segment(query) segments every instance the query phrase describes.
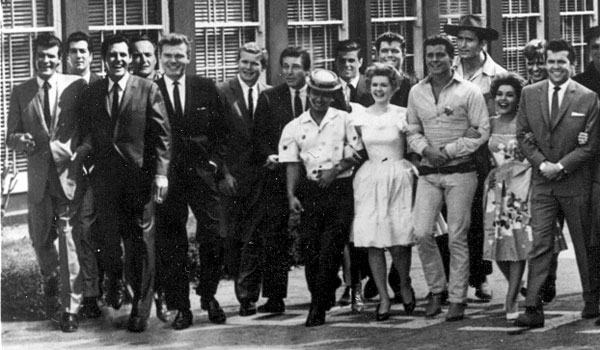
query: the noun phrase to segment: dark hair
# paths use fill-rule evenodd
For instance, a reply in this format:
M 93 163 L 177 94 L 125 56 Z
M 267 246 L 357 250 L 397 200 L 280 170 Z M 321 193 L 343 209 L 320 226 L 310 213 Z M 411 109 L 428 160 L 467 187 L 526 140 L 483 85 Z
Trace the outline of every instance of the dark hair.
M 145 34 L 140 34 L 142 35 L 136 35 L 132 37 L 131 38 L 129 42 L 130 42 L 130 45 L 132 45 L 138 42 L 143 41 L 149 41 L 154 47 L 156 51 L 157 47 L 157 46 L 155 42 L 149 35 Z
M 74 42 L 85 41 L 87 44 L 89 53 L 93 52 L 93 46 L 92 41 L 89 35 L 83 32 L 79 31 L 76 32 L 72 33 L 68 36 L 68 37 L 65 44 L 65 51 L 69 52 L 68 51 L 70 46 L 70 43 Z
M 540 59 L 545 60 L 545 51 L 546 41 L 541 39 L 532 39 L 527 43 L 523 49 L 523 54 L 526 59 L 530 61 Z
M 123 35 L 119 34 L 116 34 L 106 39 L 102 42 L 101 49 L 101 55 L 103 59 L 105 59 L 108 51 L 108 48 L 113 45 L 119 43 L 124 43 L 127 45 L 129 54 L 131 54 L 131 46 L 127 38 Z
M 58 56 L 62 58 L 62 44 L 60 39 L 52 34 L 45 33 L 37 36 L 33 41 L 33 50 L 34 54 L 36 53 L 38 48 L 51 48 L 58 45 Z
M 267 67 L 268 61 L 268 51 L 264 48 L 260 46 L 255 42 L 248 42 L 241 46 L 238 50 L 238 54 L 237 61 L 239 61 L 241 57 L 241 53 L 243 52 L 247 52 L 253 54 L 260 54 L 260 62 L 263 69 Z
M 302 64 L 304 70 L 310 70 L 311 64 L 311 60 L 310 55 L 307 50 L 303 49 L 300 47 L 288 47 L 282 51 L 280 55 L 280 60 L 279 58 L 280 65 L 283 65 L 283 59 L 286 57 L 301 57 Z
M 405 50 L 406 44 L 405 40 L 403 36 L 397 33 L 393 32 L 385 32 L 377 37 L 375 43 L 376 52 L 379 52 L 381 45 L 382 42 L 388 42 L 390 43 L 394 41 L 400 42 L 403 54 Z
M 392 66 L 388 64 L 380 63 L 375 63 L 368 67 L 365 73 L 366 81 L 368 87 L 370 87 L 373 76 L 384 76 L 388 78 L 393 90 L 397 90 L 400 85 L 401 74 Z
M 169 33 L 164 36 L 159 40 L 158 44 L 159 52 L 162 52 L 163 46 L 166 45 L 175 46 L 183 44 L 186 45 L 186 53 L 189 59 L 191 55 L 191 44 L 187 36 L 183 34 L 175 33 Z M 142 39 L 152 42 L 149 38 L 147 39 Z M 156 47 L 153 42 L 154 47 Z M 140 41 L 142 40 L 137 40 Z
M 357 51 L 357 55 L 359 59 L 363 58 L 362 50 L 361 46 L 357 42 L 350 40 L 346 40 L 344 41 L 338 42 L 338 43 L 335 48 L 335 55 L 336 59 L 338 58 L 340 53 L 344 53 Z
M 562 39 L 556 39 L 548 42 L 545 48 L 544 54 L 547 59 L 547 52 L 550 51 L 554 52 L 563 51 L 568 51 L 568 58 L 571 65 L 575 65 L 575 52 L 572 46 L 566 41 Z
M 446 36 L 442 35 L 436 35 L 428 37 L 424 42 L 423 45 L 423 49 L 424 53 L 426 51 L 426 47 L 429 46 L 444 45 L 446 50 L 446 52 L 451 59 L 455 58 L 454 57 L 454 46 L 452 43 Z
M 490 87 L 490 93 L 492 97 L 495 97 L 497 93 L 500 86 L 504 85 L 508 85 L 514 88 L 517 99 L 517 105 L 518 105 L 523 87 L 526 83 L 525 79 L 522 78 L 519 74 L 512 72 L 506 72 L 497 75 L 492 81 Z

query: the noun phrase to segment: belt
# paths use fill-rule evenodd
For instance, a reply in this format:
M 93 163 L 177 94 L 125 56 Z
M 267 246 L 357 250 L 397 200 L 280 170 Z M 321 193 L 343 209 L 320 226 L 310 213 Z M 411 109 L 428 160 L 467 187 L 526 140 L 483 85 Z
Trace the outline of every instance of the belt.
M 476 163 L 472 160 L 462 163 L 450 166 L 434 167 L 422 166 L 418 167 L 419 175 L 440 174 L 465 173 L 476 171 L 477 167 Z

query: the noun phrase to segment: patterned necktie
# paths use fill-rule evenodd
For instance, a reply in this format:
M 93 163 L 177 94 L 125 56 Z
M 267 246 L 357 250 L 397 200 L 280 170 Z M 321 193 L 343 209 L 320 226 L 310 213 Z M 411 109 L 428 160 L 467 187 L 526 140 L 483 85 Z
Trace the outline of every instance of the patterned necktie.
M 303 111 L 302 102 L 300 96 L 300 91 L 298 90 L 297 89 L 295 93 L 294 104 L 294 116 L 295 118 L 299 116 Z
M 178 85 L 179 87 L 179 83 L 178 81 L 174 81 L 173 83 L 174 87 L 173 88 L 174 104 L 175 112 L 178 118 L 179 117 L 183 117 L 183 111 L 182 109 L 180 95 Z
M 551 108 L 551 114 L 550 118 L 551 122 L 556 122 L 554 121 L 558 118 L 559 108 L 558 93 L 561 88 L 560 86 L 556 86 L 555 85 L 554 90 L 552 97 Z
M 248 93 L 248 100 L 247 104 L 250 118 L 252 121 L 253 117 L 254 110 L 253 93 L 253 89 L 251 88 L 249 88 Z
M 44 118 L 46 125 L 49 131 L 51 128 L 52 117 L 51 114 L 50 110 L 49 93 L 50 85 L 46 80 L 43 85 L 44 93 L 43 110 Z

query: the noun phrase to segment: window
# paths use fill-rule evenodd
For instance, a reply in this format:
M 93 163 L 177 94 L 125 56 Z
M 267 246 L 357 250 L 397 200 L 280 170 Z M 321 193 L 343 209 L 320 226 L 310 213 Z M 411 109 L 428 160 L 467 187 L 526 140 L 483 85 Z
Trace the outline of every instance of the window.
M 527 74 L 526 64 L 524 56 L 522 55 L 524 46 L 531 40 L 536 38 L 540 39 L 543 38 L 543 31 L 538 28 L 540 16 L 539 0 L 502 0 L 503 34 L 502 38 L 503 48 L 504 65 L 507 70 L 516 72 L 525 78 Z
M 444 29 L 444 25 L 449 24 L 458 24 L 461 16 L 468 14 L 474 14 L 482 17 L 485 25 L 485 5 L 485 1 L 479 0 L 439 0 L 440 26 L 440 33 L 445 35 Z M 456 42 L 455 37 L 449 36 L 450 39 L 456 47 Z
M 255 41 L 264 48 L 264 39 L 262 35 L 264 29 L 260 19 L 264 17 L 264 0 L 195 0 L 195 41 L 196 70 L 197 74 L 212 78 L 217 81 L 223 81 L 237 75 L 237 61 L 238 49 L 246 42 Z
M 561 37 L 572 44 L 576 53 L 576 73 L 581 72 L 587 63 L 588 49 L 584 40 L 585 34 L 592 25 L 594 18 L 597 14 L 598 8 L 594 9 L 594 0 L 560 0 L 561 33 Z
M 1 8 L 2 25 L 0 29 L 1 39 L 1 47 L 0 60 L 2 64 L 2 70 L 0 74 L 0 87 L 2 97 L 0 101 L 0 142 L 2 171 L 7 166 L 16 166 L 21 173 L 17 183 L 16 192 L 26 192 L 27 184 L 26 179 L 27 161 L 25 156 L 8 150 L 6 146 L 6 124 L 9 108 L 10 95 L 13 87 L 33 77 L 35 73 L 33 63 L 33 39 L 40 33 L 51 33 L 60 36 L 55 15 L 60 13 L 60 5 L 58 0 L 51 1 L 45 0 L 17 0 L 7 1 L 3 0 Z
M 166 22 L 167 0 L 89 0 L 89 33 L 92 39 L 94 48 L 94 60 L 92 63 L 92 71 L 96 72 L 101 75 L 105 74 L 105 69 L 102 63 L 102 58 L 100 53 L 102 41 L 108 36 L 118 33 L 128 36 L 143 34 L 149 35 L 153 40 L 157 41 L 168 26 Z
M 403 71 L 410 73 L 414 73 L 414 45 L 413 40 L 414 36 L 413 31 L 414 25 L 417 20 L 416 13 L 416 1 L 410 0 L 403 0 L 399 1 L 393 0 L 372 0 L 371 5 L 372 41 L 374 45 L 376 39 L 380 34 L 390 31 L 401 34 L 406 39 L 406 57 L 404 64 Z M 375 61 L 375 56 L 376 52 L 373 52 L 373 61 Z
M 290 46 L 298 46 L 307 49 L 311 54 L 312 64 L 312 68 L 322 68 L 333 69 L 334 58 L 334 49 L 340 37 L 340 30 L 343 23 L 342 16 L 342 0 L 288 0 L 288 38 Z

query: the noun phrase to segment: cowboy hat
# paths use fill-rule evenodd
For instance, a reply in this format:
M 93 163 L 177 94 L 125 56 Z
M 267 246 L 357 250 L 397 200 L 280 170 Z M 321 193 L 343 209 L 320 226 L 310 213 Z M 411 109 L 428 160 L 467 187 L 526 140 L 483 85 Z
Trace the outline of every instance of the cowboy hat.
M 450 35 L 454 36 L 458 36 L 458 33 L 462 30 L 469 30 L 475 32 L 480 39 L 485 40 L 491 41 L 499 39 L 499 33 L 495 29 L 489 28 L 484 27 L 482 19 L 478 16 L 470 14 L 462 16 L 461 17 L 458 25 L 445 24 L 444 28 L 444 32 Z

